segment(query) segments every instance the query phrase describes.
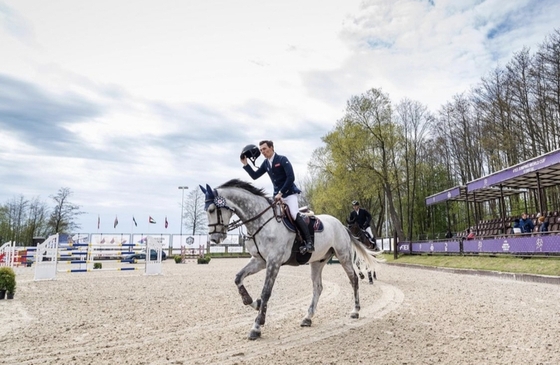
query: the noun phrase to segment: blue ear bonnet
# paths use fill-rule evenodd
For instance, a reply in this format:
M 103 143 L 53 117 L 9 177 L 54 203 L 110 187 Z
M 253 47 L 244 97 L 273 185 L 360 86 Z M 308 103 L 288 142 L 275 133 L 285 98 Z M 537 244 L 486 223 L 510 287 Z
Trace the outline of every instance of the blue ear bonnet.
M 199 186 L 202 191 L 205 195 L 205 211 L 207 211 L 210 205 L 213 204 L 218 208 L 225 208 L 235 213 L 234 209 L 227 206 L 226 199 L 223 197 L 218 195 L 218 191 L 214 190 L 207 184 L 206 189 L 200 185 Z

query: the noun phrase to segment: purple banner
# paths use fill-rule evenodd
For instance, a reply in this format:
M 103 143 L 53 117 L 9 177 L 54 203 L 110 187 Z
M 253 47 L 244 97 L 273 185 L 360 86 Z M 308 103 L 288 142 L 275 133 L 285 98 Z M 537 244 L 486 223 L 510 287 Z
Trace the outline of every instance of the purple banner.
M 452 240 L 450 241 L 436 241 L 412 242 L 403 242 L 398 245 L 400 253 L 411 253 L 411 248 L 414 253 L 458 253 L 460 252 L 460 242 Z
M 556 164 L 560 164 L 560 149 L 527 161 L 522 163 L 487 176 L 473 181 L 467 184 L 468 191 L 475 191 L 485 187 L 498 185 L 510 179 L 521 176 L 528 173 L 537 171 Z
M 450 253 L 460 253 L 460 246 L 458 241 L 436 241 L 438 242 L 426 241 L 428 242 L 416 243 L 412 243 L 412 252 L 424 252 L 431 253 L 429 252 L 445 253 L 449 252 Z
M 476 252 L 485 253 L 560 253 L 560 236 L 553 235 L 551 236 L 541 236 L 519 237 L 514 236 L 497 239 L 487 239 L 464 241 L 463 246 L 463 251 L 466 253 L 472 253 Z
M 560 253 L 560 236 L 553 233 L 551 235 L 517 236 L 512 236 L 501 238 L 495 238 L 468 240 L 463 240 L 463 253 L 502 253 L 506 254 L 511 253 L 531 253 L 535 254 Z M 424 241 L 422 242 L 400 242 L 398 245 L 399 252 L 404 254 L 417 253 L 460 253 L 460 248 L 459 241 Z
M 426 204 L 427 206 L 448 200 L 457 197 L 459 197 L 461 193 L 460 191 L 460 187 L 457 187 L 450 189 L 437 194 L 432 195 L 426 198 L 425 199 Z

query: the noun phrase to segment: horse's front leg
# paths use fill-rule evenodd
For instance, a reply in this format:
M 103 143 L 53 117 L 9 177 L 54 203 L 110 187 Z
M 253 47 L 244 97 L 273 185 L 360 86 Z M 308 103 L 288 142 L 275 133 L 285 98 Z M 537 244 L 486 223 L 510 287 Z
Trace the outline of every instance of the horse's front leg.
M 322 282 L 322 272 L 325 265 L 327 261 L 322 262 L 314 262 L 310 264 L 311 268 L 311 277 L 313 285 L 313 295 L 310 307 L 308 309 L 308 313 L 301 322 L 300 326 L 305 327 L 309 327 L 312 323 L 312 319 L 316 312 L 318 301 L 323 289 Z
M 243 284 L 243 280 L 248 276 L 256 273 L 264 269 L 266 265 L 264 260 L 258 258 L 252 257 L 249 262 L 242 270 L 238 272 L 235 278 L 235 283 L 242 298 L 243 304 L 247 305 L 251 305 L 254 309 L 259 310 L 261 301 L 260 299 L 253 301 L 253 300 Z
M 261 326 L 265 324 L 267 308 L 268 302 L 270 298 L 272 290 L 280 268 L 280 262 L 276 262 L 269 260 L 266 265 L 266 276 L 263 288 L 261 294 L 261 301 L 259 311 L 248 337 L 250 340 L 254 340 L 260 337 L 261 333 Z

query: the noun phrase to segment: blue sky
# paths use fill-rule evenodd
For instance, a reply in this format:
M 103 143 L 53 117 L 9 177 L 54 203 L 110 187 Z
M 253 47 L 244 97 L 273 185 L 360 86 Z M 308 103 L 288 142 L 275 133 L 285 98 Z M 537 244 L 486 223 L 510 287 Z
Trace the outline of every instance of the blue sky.
M 216 186 L 232 178 L 250 179 L 241 168 L 238 155 L 244 145 L 272 138 L 277 152 L 288 156 L 295 168 L 297 181 L 303 179 L 313 150 L 321 145 L 321 139 L 343 115 L 347 100 L 373 87 L 386 91 L 395 103 L 405 97 L 426 104 L 434 113 L 455 94 L 467 91 L 493 69 L 504 66 L 523 46 L 535 50 L 558 25 L 560 2 L 553 0 L 514 1 L 492 0 L 448 0 L 292 1 L 142 1 L 0 0 L 0 203 L 21 195 L 46 201 L 62 187 L 68 187 L 75 193 L 71 200 L 82 207 L 81 232 L 97 232 L 97 216 L 101 216 L 101 233 L 129 233 L 133 214 L 139 224 L 135 232 L 179 233 L 181 186 L 190 186 L 185 195 L 200 184 Z M 254 183 L 270 191 L 272 185 L 266 176 Z M 148 225 L 148 216 L 155 217 L 157 225 Z M 169 222 L 169 229 L 162 228 L 165 215 Z M 115 215 L 120 225 L 113 229 Z

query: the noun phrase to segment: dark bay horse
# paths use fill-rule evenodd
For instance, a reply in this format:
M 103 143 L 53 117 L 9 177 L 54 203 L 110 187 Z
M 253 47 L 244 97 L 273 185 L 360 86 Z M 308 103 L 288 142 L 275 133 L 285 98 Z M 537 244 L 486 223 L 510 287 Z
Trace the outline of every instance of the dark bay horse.
M 247 264 L 235 277 L 235 282 L 243 303 L 259 311 L 247 338 L 253 340 L 261 337 L 261 328 L 265 323 L 267 308 L 274 284 L 282 264 L 286 263 L 292 254 L 292 247 L 296 234 L 286 228 L 276 209 L 276 205 L 263 191 L 244 181 L 233 179 L 213 190 L 208 184 L 206 188 L 199 186 L 205 195 L 206 200 L 205 209 L 207 213 L 210 241 L 214 243 L 220 243 L 226 238 L 228 231 L 244 225 L 248 233 L 246 247 L 252 257 Z M 306 315 L 300 325 L 305 327 L 311 325 L 322 290 L 322 271 L 331 257 L 336 256 L 350 281 L 354 296 L 354 308 L 350 314 L 350 318 L 359 318 L 360 303 L 358 290 L 359 282 L 353 263 L 358 262 L 366 269 L 372 268 L 376 262 L 382 262 L 374 256 L 379 253 L 368 250 L 362 245 L 339 220 L 329 215 L 318 215 L 317 218 L 323 223 L 323 230 L 315 232 L 315 249 L 308 262 L 311 268 L 311 276 L 313 287 L 313 296 Z M 254 274 L 266 268 L 266 275 L 260 297 L 254 301 L 242 282 L 248 276 Z M 240 220 L 229 223 L 235 214 Z
M 355 221 L 351 221 L 347 218 L 348 227 L 352 235 L 358 239 L 362 244 L 370 250 L 378 251 L 377 243 L 374 238 L 370 238 L 369 234 L 359 226 L 359 224 Z M 373 280 L 378 278 L 377 277 L 374 269 L 372 269 L 367 271 L 369 283 L 373 285 Z M 360 270 L 359 275 L 361 279 L 364 279 L 364 276 Z M 359 263 L 357 263 L 358 269 L 359 267 Z

